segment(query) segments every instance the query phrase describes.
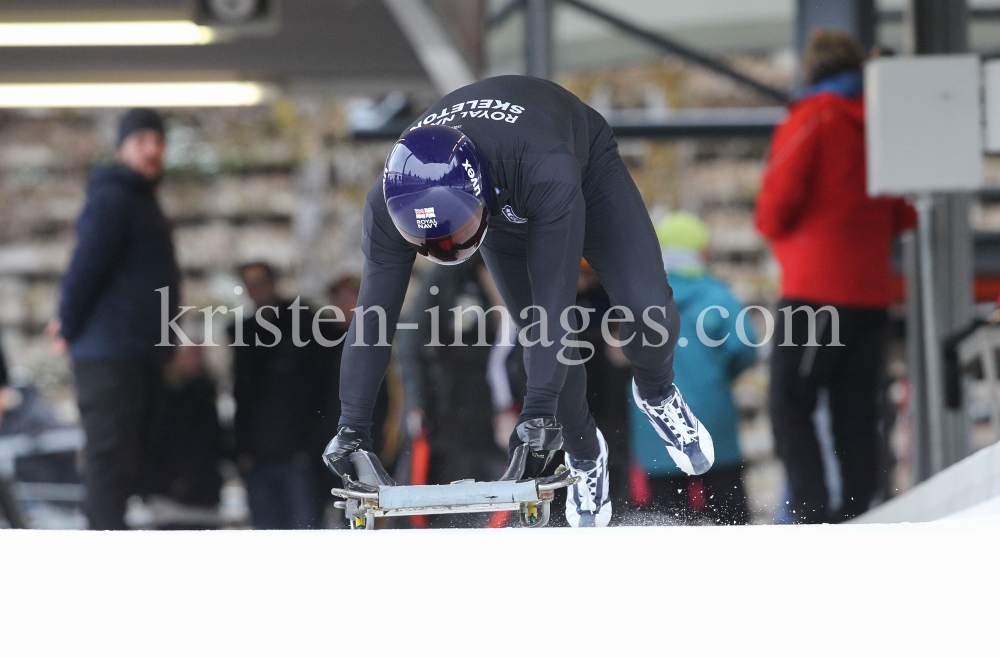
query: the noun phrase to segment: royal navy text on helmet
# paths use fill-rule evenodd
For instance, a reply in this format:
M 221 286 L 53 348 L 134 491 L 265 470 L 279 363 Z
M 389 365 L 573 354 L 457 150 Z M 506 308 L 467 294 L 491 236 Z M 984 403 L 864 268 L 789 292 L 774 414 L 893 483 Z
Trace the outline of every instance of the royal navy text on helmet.
M 428 229 L 433 227 L 437 227 L 436 215 L 435 210 L 432 206 L 427 208 L 418 208 L 414 210 L 418 228 L 423 229 Z

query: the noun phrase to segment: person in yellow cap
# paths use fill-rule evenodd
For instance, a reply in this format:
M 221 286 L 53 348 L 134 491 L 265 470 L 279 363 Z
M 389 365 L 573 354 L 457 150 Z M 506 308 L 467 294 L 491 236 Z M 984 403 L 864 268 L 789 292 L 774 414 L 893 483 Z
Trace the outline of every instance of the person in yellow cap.
M 692 213 L 677 211 L 654 223 L 664 262 L 681 318 L 680 336 L 675 354 L 675 379 L 692 410 L 712 434 L 715 447 L 715 466 L 708 472 L 696 477 L 685 477 L 669 457 L 660 438 L 635 408 L 631 408 L 631 444 L 634 461 L 646 478 L 639 477 L 632 493 L 634 502 L 682 521 L 705 519 L 722 524 L 746 524 L 750 520 L 742 478 L 742 457 L 738 442 L 738 415 L 730 388 L 732 380 L 756 361 L 756 349 L 738 338 L 736 320 L 743 308 L 725 284 L 709 275 L 705 255 L 711 242 L 711 232 L 705 222 Z M 746 342 L 755 343 L 756 339 L 750 322 L 744 322 Z
M 705 269 L 704 254 L 710 245 L 711 233 L 706 224 L 695 214 L 684 211 L 675 211 L 653 225 L 663 254 L 665 268 L 668 274 L 676 272 L 695 274 L 703 274 Z

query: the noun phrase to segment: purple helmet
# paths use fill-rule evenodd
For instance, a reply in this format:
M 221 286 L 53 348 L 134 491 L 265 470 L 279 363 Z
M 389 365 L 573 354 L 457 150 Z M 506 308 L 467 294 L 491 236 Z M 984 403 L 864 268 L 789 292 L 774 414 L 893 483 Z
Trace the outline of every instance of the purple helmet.
M 411 130 L 398 140 L 391 150 L 386 161 L 383 179 L 383 191 L 389 213 L 396 227 L 405 239 L 416 246 L 418 252 L 432 261 L 447 265 L 460 263 L 473 255 L 482 242 L 486 232 L 493 196 L 487 163 L 471 140 L 455 128 L 443 126 L 423 126 Z

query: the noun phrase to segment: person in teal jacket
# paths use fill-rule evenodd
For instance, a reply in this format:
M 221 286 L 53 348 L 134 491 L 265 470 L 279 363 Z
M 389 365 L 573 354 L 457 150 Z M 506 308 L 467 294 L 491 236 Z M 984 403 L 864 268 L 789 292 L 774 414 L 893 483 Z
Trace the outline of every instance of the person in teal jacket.
M 711 433 L 715 444 L 714 467 L 702 476 L 686 477 L 674 464 L 659 437 L 634 405 L 630 405 L 631 444 L 634 463 L 632 498 L 638 505 L 676 518 L 682 522 L 706 520 L 721 524 L 745 524 L 749 522 L 749 513 L 742 478 L 742 456 L 738 441 L 738 414 L 731 391 L 731 381 L 757 361 L 756 349 L 746 343 L 756 344 L 757 338 L 748 316 L 743 318 L 744 336 L 737 331 L 737 320 L 743 308 L 726 285 L 708 274 L 703 254 L 710 243 L 710 231 L 702 220 L 690 213 L 676 211 L 655 225 L 669 279 L 681 317 L 680 337 L 675 354 L 675 380 L 691 409 Z M 699 336 L 699 317 L 703 329 Z

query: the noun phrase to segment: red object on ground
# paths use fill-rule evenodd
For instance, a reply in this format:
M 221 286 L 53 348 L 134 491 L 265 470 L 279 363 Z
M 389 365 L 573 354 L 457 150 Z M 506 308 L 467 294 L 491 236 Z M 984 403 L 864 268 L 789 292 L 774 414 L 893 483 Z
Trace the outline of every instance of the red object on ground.
M 690 477 L 688 480 L 688 506 L 693 511 L 698 512 L 704 509 L 707 503 L 704 485 L 700 477 Z
M 903 199 L 886 197 L 874 198 L 867 196 L 864 131 L 864 106 L 861 98 L 851 99 L 831 93 L 819 93 L 791 105 L 788 118 L 777 128 L 756 207 L 756 227 L 768 239 L 782 270 L 782 298 L 845 306 L 883 308 L 894 302 L 890 274 L 891 241 L 901 232 L 916 226 L 916 211 Z
M 508 511 L 493 512 L 486 528 L 502 528 L 506 526 L 509 521 L 512 512 Z
M 411 459 L 411 485 L 426 485 L 429 467 L 430 453 L 430 448 L 423 431 L 413 440 Z M 410 516 L 410 523 L 413 528 L 426 528 L 428 524 L 426 516 Z
M 629 481 L 629 487 L 630 499 L 633 504 L 639 507 L 643 507 L 651 505 L 653 501 L 653 497 L 646 472 L 638 463 L 633 461 L 630 466 Z

